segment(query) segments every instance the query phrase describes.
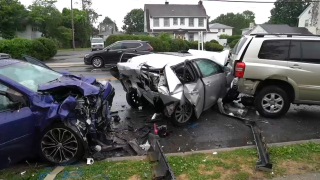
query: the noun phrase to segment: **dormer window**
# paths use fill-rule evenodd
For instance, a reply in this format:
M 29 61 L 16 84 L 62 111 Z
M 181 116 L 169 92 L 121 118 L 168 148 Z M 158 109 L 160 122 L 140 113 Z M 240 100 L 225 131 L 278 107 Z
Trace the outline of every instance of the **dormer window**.
M 189 27 L 194 27 L 194 18 L 189 18 Z
M 170 27 L 170 19 L 168 18 L 164 18 L 164 27 Z
M 153 18 L 153 26 L 155 27 L 159 27 L 159 18 Z
M 204 19 L 203 18 L 199 18 L 198 25 L 199 27 L 203 27 L 204 25 Z

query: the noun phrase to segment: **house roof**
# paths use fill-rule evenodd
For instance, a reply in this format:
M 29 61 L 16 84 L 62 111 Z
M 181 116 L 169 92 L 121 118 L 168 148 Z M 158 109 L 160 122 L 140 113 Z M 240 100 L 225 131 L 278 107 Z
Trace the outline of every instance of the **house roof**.
M 306 8 L 298 17 L 299 18 L 305 13 L 311 9 L 312 3 L 307 7 Z
M 214 24 L 209 24 L 209 28 L 212 29 L 232 29 L 233 27 L 218 23 L 212 23 Z
M 197 5 L 179 4 L 145 4 L 145 9 L 148 9 L 149 11 L 150 16 L 157 17 L 207 17 L 206 11 L 203 5 Z
M 306 35 L 308 34 L 312 35 L 312 33 L 308 31 L 308 29 L 301 27 L 290 27 L 289 25 L 283 24 L 261 24 L 257 26 L 259 26 L 269 33 L 283 33 L 302 34 Z

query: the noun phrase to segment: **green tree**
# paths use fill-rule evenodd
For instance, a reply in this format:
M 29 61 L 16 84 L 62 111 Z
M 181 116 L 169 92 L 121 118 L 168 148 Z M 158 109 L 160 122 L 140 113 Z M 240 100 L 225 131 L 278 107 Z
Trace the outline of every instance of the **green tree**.
M 6 39 L 10 39 L 14 38 L 16 30 L 17 31 L 21 31 L 25 30 L 24 24 L 26 24 L 27 11 L 23 5 L 17 0 L 0 0 L 0 36 L 1 36 Z
M 274 3 L 275 7 L 269 12 L 271 12 L 271 16 L 269 22 L 269 23 L 276 24 L 286 24 L 290 26 L 296 26 L 298 25 L 298 21 L 297 17 L 303 12 L 308 5 L 310 3 L 308 3 L 304 0 L 297 0 L 293 2 L 290 3 L 286 0 L 276 0 L 278 1 Z
M 123 22 L 124 24 L 122 28 L 127 34 L 131 34 L 133 32 L 143 32 L 144 30 L 144 11 L 141 9 L 133 9 L 125 16 Z
M 118 32 L 118 28 L 116 22 L 112 20 L 112 19 L 107 16 L 106 16 L 102 22 L 102 23 L 107 24 L 115 24 L 115 31 Z
M 210 22 L 211 23 L 219 23 L 230 26 L 234 27 L 233 32 L 234 35 L 238 35 L 241 34 L 241 29 L 249 27 L 249 25 L 252 21 L 254 24 L 255 20 L 255 14 L 252 12 L 247 10 L 242 13 L 238 13 L 236 14 L 232 13 L 222 14 L 215 19 Z
M 86 47 L 87 45 L 87 41 L 88 43 L 90 38 L 91 32 L 91 27 L 90 23 L 87 18 L 87 14 L 86 11 L 81 10 L 77 9 L 73 9 L 74 23 L 75 41 L 77 41 L 79 42 L 81 47 Z M 71 24 L 71 10 L 66 8 L 65 7 L 62 11 L 63 22 L 63 26 L 67 28 L 72 29 Z

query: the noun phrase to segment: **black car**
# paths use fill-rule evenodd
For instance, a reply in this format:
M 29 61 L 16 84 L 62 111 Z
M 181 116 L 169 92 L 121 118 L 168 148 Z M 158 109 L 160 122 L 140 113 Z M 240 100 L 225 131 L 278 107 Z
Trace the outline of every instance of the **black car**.
M 146 41 L 134 40 L 128 40 L 124 41 L 118 41 L 108 46 L 103 50 L 94 52 L 89 53 L 91 54 L 86 54 L 84 58 L 84 63 L 87 65 L 91 65 L 96 68 L 104 67 L 105 64 L 116 64 L 120 61 L 120 57 L 125 53 L 134 53 L 142 51 L 152 52 L 153 51 L 153 47 Z

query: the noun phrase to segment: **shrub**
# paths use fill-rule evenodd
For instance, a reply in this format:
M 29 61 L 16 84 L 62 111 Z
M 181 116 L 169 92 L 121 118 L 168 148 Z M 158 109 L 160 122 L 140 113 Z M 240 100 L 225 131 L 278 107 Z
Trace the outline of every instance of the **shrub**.
M 44 60 L 49 59 L 55 56 L 57 52 L 57 46 L 55 42 L 51 39 L 45 38 L 36 38 L 38 39 L 34 39 L 42 43 L 46 49 L 46 55 Z
M 232 35 L 234 36 L 230 36 L 228 39 L 227 37 L 227 43 L 229 44 L 233 42 L 233 41 L 241 38 L 241 35 Z
M 27 55 L 32 56 L 40 60 L 45 60 L 50 58 L 54 56 L 55 55 L 57 50 L 54 41 L 52 45 L 51 41 L 47 41 L 46 37 L 39 41 L 38 39 L 32 40 L 27 39 L 23 38 L 13 38 L 15 39 L 7 40 L 0 40 L 0 52 L 10 54 L 12 58 L 18 59 L 22 59 L 22 55 Z M 47 47 L 40 42 L 42 41 L 46 42 L 50 42 L 51 43 L 46 43 Z M 47 48 L 49 47 L 50 49 Z
M 209 41 L 212 43 L 216 43 L 219 44 L 219 42 L 218 41 L 213 39 L 214 40 Z
M 240 39 L 236 39 L 234 40 L 229 44 L 230 48 L 234 48 L 234 47 L 238 42 Z
M 188 49 L 188 45 L 186 43 L 183 39 L 172 39 L 171 41 L 171 45 L 170 50 L 171 52 L 175 52 L 183 50 L 187 50 Z
M 198 41 L 193 41 L 189 42 L 189 48 L 192 49 L 198 49 Z
M 206 51 L 222 51 L 223 50 L 223 46 L 221 46 L 221 45 L 216 43 L 206 42 L 204 46 Z

